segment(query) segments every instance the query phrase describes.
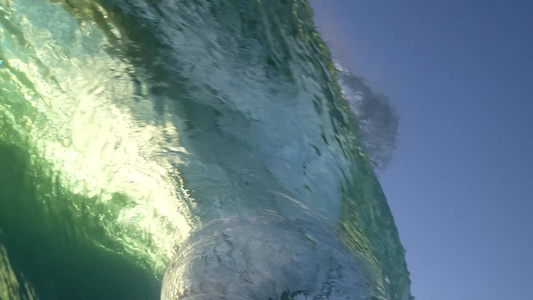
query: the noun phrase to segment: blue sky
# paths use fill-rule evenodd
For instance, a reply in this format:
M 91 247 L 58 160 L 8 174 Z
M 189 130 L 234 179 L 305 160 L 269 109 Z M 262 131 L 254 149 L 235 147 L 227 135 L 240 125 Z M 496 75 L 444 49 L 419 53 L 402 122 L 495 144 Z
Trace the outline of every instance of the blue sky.
M 319 27 L 333 52 L 354 72 L 367 78 L 373 89 L 390 97 L 400 116 L 399 143 L 392 163 L 380 178 L 399 229 L 402 242 L 407 251 L 407 262 L 411 272 L 412 292 L 417 299 L 452 300 L 531 299 L 533 263 L 533 198 L 531 190 L 533 186 L 533 117 L 533 1 L 387 1 L 311 0 Z

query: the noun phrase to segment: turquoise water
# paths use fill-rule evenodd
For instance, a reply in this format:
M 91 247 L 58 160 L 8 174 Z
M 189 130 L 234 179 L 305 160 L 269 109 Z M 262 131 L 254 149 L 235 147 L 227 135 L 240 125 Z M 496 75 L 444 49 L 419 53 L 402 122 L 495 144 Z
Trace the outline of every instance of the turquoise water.
M 410 299 L 409 275 L 393 218 L 365 152 L 359 123 L 336 80 L 337 72 L 326 47 L 314 29 L 310 8 L 306 1 L 218 1 L 132 0 L 100 1 L 74 0 L 68 1 L 0 0 L 0 299 Z

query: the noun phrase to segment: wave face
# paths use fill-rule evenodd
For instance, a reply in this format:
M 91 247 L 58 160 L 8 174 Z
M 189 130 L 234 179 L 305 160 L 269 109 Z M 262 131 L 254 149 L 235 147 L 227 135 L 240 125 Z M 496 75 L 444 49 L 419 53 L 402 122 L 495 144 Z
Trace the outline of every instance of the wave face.
M 309 4 L 300 0 L 195 0 L 116 0 L 112 1 L 66 0 L 0 0 L 0 227 L 0 246 L 3 252 L 0 271 L 10 299 L 360 299 L 412 299 L 409 290 L 410 281 L 396 227 L 382 191 L 364 151 L 360 125 L 335 78 L 337 72 L 326 47 L 314 29 Z

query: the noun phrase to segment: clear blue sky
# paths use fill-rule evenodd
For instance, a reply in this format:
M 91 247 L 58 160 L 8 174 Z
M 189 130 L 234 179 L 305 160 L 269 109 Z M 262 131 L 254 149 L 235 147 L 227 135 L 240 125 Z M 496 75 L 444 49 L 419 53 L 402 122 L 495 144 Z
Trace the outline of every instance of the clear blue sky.
M 419 300 L 462 300 L 533 299 L 533 47 L 533 1 L 444 1 L 312 0 L 318 23 L 333 51 L 356 73 L 365 76 L 374 88 L 390 97 L 400 116 L 399 146 L 391 165 L 380 177 L 407 252 L 407 261 L 411 274 L 413 295 Z

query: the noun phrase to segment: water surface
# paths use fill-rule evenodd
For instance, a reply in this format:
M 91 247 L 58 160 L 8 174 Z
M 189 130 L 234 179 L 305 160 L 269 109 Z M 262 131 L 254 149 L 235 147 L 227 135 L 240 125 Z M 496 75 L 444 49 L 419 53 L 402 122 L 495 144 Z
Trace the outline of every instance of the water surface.
M 336 80 L 337 72 L 324 43 L 314 29 L 310 8 L 305 1 L 134 1 L 73 1 L 0 0 L 0 240 L 2 247 L 0 269 L 8 299 L 360 299 L 411 299 L 404 251 L 385 198 L 366 155 L 359 123 Z

